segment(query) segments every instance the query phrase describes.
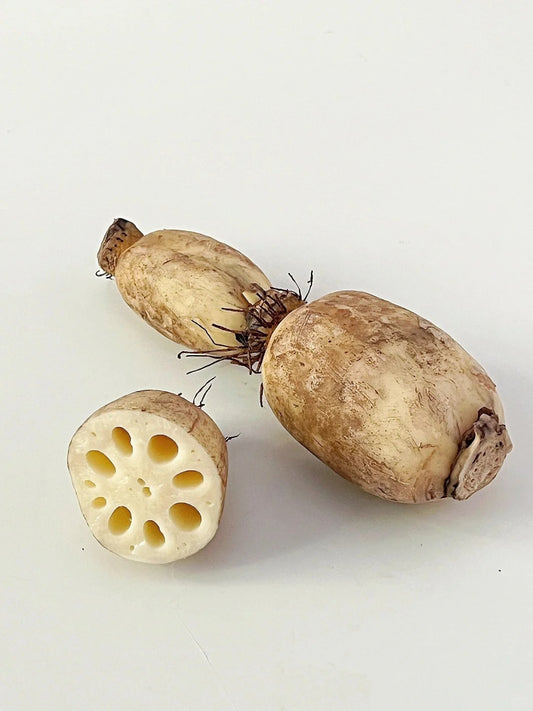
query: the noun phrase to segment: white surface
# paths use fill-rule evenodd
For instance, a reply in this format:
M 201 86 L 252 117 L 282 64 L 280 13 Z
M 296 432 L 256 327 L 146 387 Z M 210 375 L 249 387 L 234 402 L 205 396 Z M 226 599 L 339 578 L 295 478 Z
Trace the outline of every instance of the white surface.
M 2 427 L 0 708 L 4 711 L 176 708 L 182 711 L 277 711 L 425 709 L 530 710 L 532 693 L 533 500 L 531 474 L 533 161 L 532 2 L 472 0 L 345 2 L 77 2 L 4 0 L 0 12 L 0 64 L 2 72 L 0 223 L 2 227 Z M 76 427 L 98 406 L 129 391 L 149 387 L 194 393 L 205 375 L 184 376 L 187 363 L 175 360 L 178 347 L 148 328 L 121 302 L 114 283 L 94 278 L 96 249 L 106 227 L 116 215 L 132 219 L 143 230 L 180 226 L 214 235 L 246 252 L 281 286 L 289 270 L 301 281 L 315 268 L 315 296 L 340 288 L 362 288 L 407 306 L 446 329 L 482 362 L 500 388 L 515 449 L 495 483 L 468 501 L 407 508 L 371 498 L 334 475 L 289 437 L 257 400 L 259 381 L 233 366 L 221 367 L 207 407 L 226 434 L 243 433 L 230 444 L 231 466 L 227 505 L 219 533 L 206 549 L 186 562 L 160 567 L 130 563 L 108 553 L 95 542 L 81 517 L 65 466 L 67 444 Z
M 125 410 L 123 400 L 121 411 L 111 410 L 89 418 L 76 433 L 69 447 L 67 462 L 82 512 L 97 540 L 107 549 L 130 560 L 155 564 L 169 563 L 196 553 L 211 541 L 217 531 L 223 504 L 223 492 L 220 474 L 216 462 L 191 432 L 198 417 L 196 408 L 190 407 L 188 419 L 179 424 L 161 411 L 159 415 L 139 410 L 148 404 L 145 399 L 143 403 L 129 401 L 128 406 L 135 409 Z M 176 449 L 164 460 L 155 461 L 150 454 L 151 439 L 160 435 L 172 438 Z M 113 467 L 112 475 L 106 476 L 89 465 L 86 453 L 95 449 L 104 454 Z M 118 507 L 126 507 L 130 520 L 120 536 L 110 529 L 110 521 Z M 128 453 L 117 447 L 111 433 L 119 423 L 130 435 Z M 190 506 L 200 519 L 194 527 L 183 526 L 179 521 L 184 519 L 175 513 L 184 507 Z M 178 488 L 180 473 L 192 471 L 200 475 L 200 483 L 195 486 Z M 153 536 L 147 535 L 146 527 L 148 522 L 148 531 L 155 529 L 159 534 L 158 544 L 154 544 Z M 101 500 L 100 505 L 94 506 L 96 498 Z

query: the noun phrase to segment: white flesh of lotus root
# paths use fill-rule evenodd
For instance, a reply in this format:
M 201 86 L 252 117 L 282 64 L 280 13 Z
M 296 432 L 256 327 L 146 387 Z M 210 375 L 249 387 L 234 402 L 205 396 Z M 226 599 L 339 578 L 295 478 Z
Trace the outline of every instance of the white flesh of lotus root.
M 204 547 L 216 533 L 223 507 L 227 474 L 227 449 L 224 437 L 213 421 L 199 408 L 178 396 L 160 391 L 141 391 L 124 397 L 98 410 L 77 430 L 70 444 L 68 455 L 68 465 L 82 512 L 94 536 L 107 549 L 125 558 L 146 563 L 167 563 L 190 556 Z

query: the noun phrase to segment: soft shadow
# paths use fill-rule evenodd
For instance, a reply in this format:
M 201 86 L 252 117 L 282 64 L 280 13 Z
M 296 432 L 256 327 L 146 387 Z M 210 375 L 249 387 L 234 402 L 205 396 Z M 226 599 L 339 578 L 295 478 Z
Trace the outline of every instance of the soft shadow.
M 339 477 L 283 431 L 278 430 L 276 437 L 262 439 L 246 436 L 232 452 L 231 482 L 224 514 L 216 537 L 205 549 L 190 559 L 180 562 L 178 575 L 187 574 L 203 577 L 204 573 L 212 577 L 214 569 L 235 570 L 265 564 L 270 568 L 269 561 L 290 557 L 298 549 L 322 547 L 345 526 L 351 526 L 356 517 L 363 527 L 369 519 L 374 527 L 381 518 L 390 524 L 391 518 L 411 517 L 414 508 L 381 500 L 366 494 L 362 490 Z
M 337 574 L 353 579 L 354 568 L 350 561 L 375 556 L 376 560 L 413 569 L 428 562 L 420 553 L 421 548 L 438 556 L 471 556 L 478 545 L 487 545 L 491 539 L 497 540 L 505 523 L 521 505 L 512 494 L 511 471 L 508 462 L 496 481 L 464 503 L 448 499 L 421 505 L 398 504 L 374 497 L 336 475 L 274 423 L 259 435 L 248 435 L 233 443 L 231 480 L 226 507 L 218 534 L 206 548 L 195 556 L 176 565 L 174 572 L 177 577 L 192 575 L 198 582 L 237 578 L 243 580 L 272 579 L 273 573 L 278 580 L 317 578 L 312 561 L 325 555 L 336 556 Z M 450 538 L 464 541 L 463 551 L 449 547 Z

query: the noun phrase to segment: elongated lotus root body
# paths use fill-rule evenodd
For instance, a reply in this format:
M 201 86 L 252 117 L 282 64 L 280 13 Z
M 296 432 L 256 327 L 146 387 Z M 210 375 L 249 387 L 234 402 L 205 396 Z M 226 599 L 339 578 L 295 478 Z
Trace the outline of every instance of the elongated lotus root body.
M 182 230 L 160 230 L 143 235 L 133 223 L 119 218 L 108 229 L 98 252 L 98 261 L 104 271 L 115 276 L 117 286 L 125 302 L 150 325 L 166 337 L 196 350 L 206 350 L 240 346 L 235 334 L 247 329 L 246 313 L 250 305 L 259 299 L 258 289 L 269 289 L 270 282 L 262 271 L 249 259 L 239 251 L 213 238 L 199 233 Z
M 86 420 L 72 437 L 68 452 L 68 466 L 82 512 L 94 536 L 107 549 L 127 559 L 149 563 L 167 563 L 190 556 L 204 547 L 216 533 L 223 508 L 227 478 L 227 447 L 224 437 L 216 425 L 203 410 L 177 395 L 165 391 L 146 390 L 129 394 L 99 409 Z

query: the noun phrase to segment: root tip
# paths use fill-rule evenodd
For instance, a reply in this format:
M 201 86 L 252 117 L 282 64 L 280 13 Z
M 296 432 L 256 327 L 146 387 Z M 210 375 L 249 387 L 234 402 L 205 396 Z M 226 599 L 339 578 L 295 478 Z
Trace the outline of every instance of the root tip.
M 478 419 L 468 431 L 464 434 L 459 451 L 447 482 L 445 495 L 458 500 L 465 500 L 473 494 L 486 486 L 495 478 L 512 446 L 506 426 L 500 423 L 497 414 L 487 408 L 481 408 L 478 413 Z

